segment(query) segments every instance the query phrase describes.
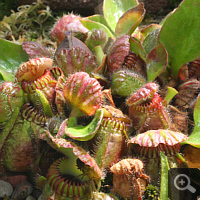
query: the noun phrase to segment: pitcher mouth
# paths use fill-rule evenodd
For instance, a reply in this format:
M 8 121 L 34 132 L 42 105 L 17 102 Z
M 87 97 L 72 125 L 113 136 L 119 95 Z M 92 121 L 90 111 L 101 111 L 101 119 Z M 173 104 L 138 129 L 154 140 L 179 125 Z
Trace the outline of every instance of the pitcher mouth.
M 158 93 L 155 93 L 153 98 L 151 100 L 145 101 L 142 103 L 138 105 L 132 105 L 131 107 L 134 109 L 143 113 L 150 113 L 154 112 L 162 106 L 162 101 L 163 101 L 161 97 L 160 97 Z
M 67 169 L 66 165 L 69 165 L 67 157 L 63 157 L 53 162 L 48 171 L 47 178 L 47 180 L 50 186 L 55 193 L 55 194 L 60 196 L 61 197 L 75 198 L 79 198 L 81 199 L 87 197 L 90 193 L 90 189 L 89 180 L 88 176 L 84 176 L 82 172 L 76 167 L 78 166 L 71 166 L 70 168 L 72 169 L 70 173 L 65 169 Z M 73 168 L 75 169 L 73 171 L 72 167 Z
M 37 89 L 42 89 L 46 87 L 48 85 L 52 78 L 51 76 L 51 72 L 48 70 L 46 70 L 43 75 L 35 79 L 36 80 L 28 81 L 22 80 L 21 85 L 23 89 L 26 93 L 32 93 Z

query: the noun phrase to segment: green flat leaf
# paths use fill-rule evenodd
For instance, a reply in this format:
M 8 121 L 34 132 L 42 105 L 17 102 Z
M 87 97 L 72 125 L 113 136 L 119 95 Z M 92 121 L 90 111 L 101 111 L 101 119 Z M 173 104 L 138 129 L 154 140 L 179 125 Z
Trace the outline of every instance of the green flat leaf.
M 153 31 L 161 28 L 163 26 L 156 24 L 151 24 L 146 27 L 142 29 L 140 30 L 142 31 L 140 31 L 143 36 L 146 37 L 147 37 L 147 35 L 151 33 Z
M 151 51 L 147 57 L 146 63 L 147 67 L 147 81 L 150 82 L 154 81 L 157 76 L 159 75 L 166 69 L 168 61 L 168 57 L 167 52 L 165 48 L 162 44 L 160 44 Z
M 101 15 L 95 14 L 97 15 L 93 15 L 83 18 L 84 19 L 85 19 L 96 22 L 103 24 L 105 26 L 114 34 L 114 33 L 109 26 L 103 15 Z
M 0 39 L 0 80 L 9 81 L 14 81 L 15 75 L 15 73 L 21 64 L 29 60 L 29 58 L 26 52 L 22 49 L 22 45 L 19 45 L 3 39 Z
M 123 14 L 119 19 L 116 25 L 115 32 L 115 36 L 118 37 L 122 35 L 131 35 L 138 26 L 142 21 L 144 17 L 145 13 L 144 5 L 142 4 L 140 4 L 136 6 L 135 7 L 130 9 Z
M 197 100 L 196 98 L 196 103 L 195 105 L 193 117 L 194 119 L 195 126 L 193 131 L 186 141 L 181 143 L 182 145 L 184 144 L 188 144 L 198 148 L 200 148 L 200 96 L 198 96 Z
M 160 191 L 160 199 L 164 200 L 168 200 L 168 173 L 169 167 L 168 160 L 164 153 L 161 151 L 160 150 L 161 166 L 161 176 Z
M 159 24 L 160 25 L 162 26 L 168 17 L 174 13 L 174 10 L 172 11 L 165 16 Z
M 83 25 L 90 31 L 98 30 L 102 29 L 106 34 L 108 40 L 108 37 L 114 37 L 112 33 L 109 29 L 110 28 L 108 28 L 104 25 L 98 22 L 92 21 L 85 18 L 81 20 L 80 20 Z
M 98 110 L 97 110 L 91 123 L 86 126 L 76 126 L 76 118 L 70 118 L 64 121 L 64 124 L 62 124 L 58 133 L 57 136 L 58 138 L 58 135 L 65 136 L 67 136 L 76 140 L 83 141 L 87 141 L 93 138 L 97 131 L 101 123 L 103 116 L 103 111 L 104 110 L 100 109 Z
M 128 10 L 138 5 L 138 1 L 136 0 L 104 0 L 103 9 L 103 13 L 106 20 L 108 24 L 114 33 L 116 26 L 116 25 L 120 17 Z
M 13 82 L 15 75 L 16 74 L 8 71 L 6 71 L 6 69 L 1 68 L 1 65 L 0 68 L 0 82 L 2 80 L 10 82 Z
M 144 40 L 142 44 L 142 45 L 144 48 L 147 54 L 148 55 L 152 49 L 154 49 L 157 45 L 157 41 L 160 30 L 161 29 L 155 29 L 157 30 L 153 30 Z
M 161 29 L 159 37 L 159 42 L 163 44 L 167 50 L 170 62 L 172 69 L 172 74 L 174 78 L 178 78 L 179 69 L 183 64 L 196 59 L 200 56 L 200 36 L 199 32 L 200 26 L 199 22 L 200 20 L 200 11 L 199 13 L 200 1 L 198 0 L 184 0 L 175 11 L 166 18 L 164 23 Z
M 135 39 L 136 38 L 131 37 L 129 40 L 130 46 L 130 51 L 134 52 L 137 56 L 138 55 L 145 61 L 147 57 L 147 55 L 145 51 L 140 42 Z

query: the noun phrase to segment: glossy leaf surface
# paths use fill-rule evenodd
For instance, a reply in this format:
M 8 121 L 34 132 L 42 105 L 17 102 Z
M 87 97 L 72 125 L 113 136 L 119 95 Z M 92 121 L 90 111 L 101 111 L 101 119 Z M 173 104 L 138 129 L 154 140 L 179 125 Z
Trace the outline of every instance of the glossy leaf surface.
M 138 55 L 145 61 L 147 57 L 147 55 L 144 48 L 142 46 L 140 42 L 135 39 L 136 38 L 131 37 L 129 40 L 130 44 L 130 51 L 134 52 L 134 54 L 135 52 L 137 56 Z
M 145 13 L 144 5 L 143 4 L 139 4 L 139 5 L 132 8 L 125 12 L 119 19 L 116 25 L 115 34 L 116 37 L 127 34 L 127 35 L 131 35 L 137 27 L 140 24 L 144 17 Z
M 155 78 L 159 75 L 166 69 L 168 61 L 168 57 L 167 52 L 162 44 L 160 44 L 150 52 L 148 56 L 146 61 L 147 67 L 147 81 L 150 82 L 154 81 Z
M 0 52 L 0 80 L 10 81 L 14 81 L 15 73 L 21 64 L 29 60 L 27 53 L 22 49 L 22 46 L 11 42 L 3 39 L 0 39 L 0 47 L 1 45 Z
M 147 54 L 149 54 L 151 50 L 157 46 L 157 40 L 160 30 L 161 29 L 155 29 L 157 30 L 153 30 L 144 40 L 142 45 L 144 48 Z
M 103 13 L 106 20 L 110 27 L 113 31 L 114 33 L 116 25 L 120 17 L 128 10 L 138 5 L 138 1 L 136 0 L 105 0 L 103 6 Z
M 89 16 L 85 18 L 82 19 L 86 19 L 89 20 L 103 24 L 105 26 L 113 33 L 108 24 L 107 21 L 106 21 L 104 16 L 102 15 L 97 14 L 95 15 Z
M 145 37 L 147 37 L 148 34 L 152 33 L 152 31 L 156 30 L 161 28 L 163 26 L 156 24 L 151 24 L 146 27 L 142 29 L 141 30 L 141 34 Z
M 167 17 L 164 23 L 160 32 L 159 38 L 159 42 L 164 45 L 168 53 L 172 69 L 172 74 L 174 78 L 178 77 L 179 70 L 182 65 L 199 57 L 200 53 L 200 43 L 197 41 L 200 41 L 199 26 L 200 17 L 199 10 L 200 4 L 199 0 L 184 0 L 175 11 Z
M 114 37 L 112 33 L 105 25 L 98 22 L 92 21 L 85 18 L 85 19 L 80 20 L 83 25 L 90 31 L 99 30 L 101 29 L 106 33 L 107 37 Z

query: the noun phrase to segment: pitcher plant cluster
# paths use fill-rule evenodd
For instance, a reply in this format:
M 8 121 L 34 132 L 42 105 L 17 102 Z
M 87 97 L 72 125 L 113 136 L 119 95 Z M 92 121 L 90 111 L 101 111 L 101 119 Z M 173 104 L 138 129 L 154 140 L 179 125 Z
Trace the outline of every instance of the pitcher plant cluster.
M 0 168 L 1 176 L 7 176 L 11 173 L 31 173 L 37 187 L 42 190 L 42 199 L 68 200 L 109 199 L 132 199 L 136 200 L 149 199 L 168 199 L 168 176 L 167 171 L 171 168 L 187 168 L 195 165 L 197 169 L 200 164 L 190 157 L 188 152 L 198 152 L 200 147 L 199 139 L 200 105 L 199 93 L 200 63 L 200 36 L 197 30 L 200 18 L 198 7 L 200 0 L 185 0 L 173 11 L 166 16 L 160 24 L 151 24 L 143 28 L 139 26 L 145 15 L 144 5 L 136 0 L 104 0 L 103 7 L 103 15 L 95 15 L 83 18 L 73 14 L 64 15 L 58 19 L 50 33 L 52 40 L 57 41 L 57 48 L 53 49 L 32 41 L 26 41 L 20 45 L 1 39 L 0 58 L 0 152 Z M 181 150 L 184 144 L 185 150 Z

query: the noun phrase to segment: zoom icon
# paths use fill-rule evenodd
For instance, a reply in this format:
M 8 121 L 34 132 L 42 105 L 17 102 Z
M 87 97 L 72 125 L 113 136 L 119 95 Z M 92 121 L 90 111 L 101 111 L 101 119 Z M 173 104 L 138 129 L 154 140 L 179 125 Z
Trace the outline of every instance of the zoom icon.
M 188 190 L 192 193 L 195 193 L 196 191 L 196 190 L 192 185 L 191 187 L 191 182 L 189 177 L 185 174 L 178 174 L 174 179 L 174 185 L 176 188 L 177 189 L 182 191 L 184 190 Z
M 200 169 L 196 168 L 171 168 L 168 172 L 168 198 L 171 200 L 197 200 L 197 196 L 200 196 Z

